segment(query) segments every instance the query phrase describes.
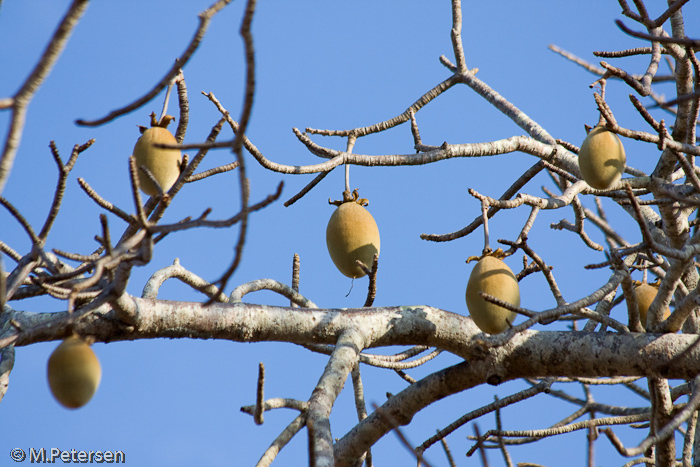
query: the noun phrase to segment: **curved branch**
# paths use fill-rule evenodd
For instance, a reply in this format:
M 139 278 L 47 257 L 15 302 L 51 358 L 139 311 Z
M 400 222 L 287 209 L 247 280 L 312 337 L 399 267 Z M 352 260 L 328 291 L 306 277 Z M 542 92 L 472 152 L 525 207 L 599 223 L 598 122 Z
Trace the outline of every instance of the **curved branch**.
M 243 296 L 249 293 L 261 290 L 270 290 L 286 297 L 299 306 L 305 308 L 318 308 L 313 302 L 297 292 L 291 287 L 272 279 L 259 279 L 236 287 L 232 292 L 228 300 L 232 303 L 241 303 Z
M 659 429 L 656 435 L 649 436 L 635 448 L 625 448 L 619 439 L 615 436 L 613 431 L 609 428 L 602 430 L 608 437 L 620 454 L 626 456 L 634 456 L 644 453 L 649 447 L 669 438 L 681 424 L 690 418 L 700 405 L 700 377 L 696 377 L 694 383 L 695 388 L 691 397 L 687 404 L 664 426 Z
M 306 128 L 307 133 L 317 134 L 327 136 L 339 136 L 343 137 L 352 135 L 356 137 L 360 137 L 379 132 L 389 129 L 406 122 L 410 120 L 411 113 L 415 113 L 433 100 L 459 82 L 459 78 L 455 76 L 450 77 L 430 90 L 422 96 L 401 114 L 388 120 L 370 126 L 346 130 L 325 130 Z
M 634 31 L 625 26 L 623 22 L 619 20 L 615 20 L 615 22 L 620 29 L 627 34 L 634 37 L 666 44 L 674 44 L 688 46 L 696 49 L 700 47 L 700 40 L 695 40 L 686 38 L 670 37 L 663 37 Z
M 148 298 L 153 299 L 157 298 L 158 292 L 161 285 L 168 279 L 175 278 L 203 293 L 211 299 L 221 302 L 228 302 L 228 297 L 220 291 L 217 287 L 181 266 L 177 258 L 173 265 L 162 269 L 153 274 L 144 287 L 142 295 L 142 298 Z
M 91 120 L 78 119 L 75 124 L 86 126 L 98 126 L 108 122 L 116 118 L 131 112 L 141 107 L 147 103 L 160 93 L 179 73 L 194 53 L 199 46 L 207 30 L 212 17 L 230 3 L 233 0 L 219 0 L 210 7 L 199 14 L 199 25 L 193 37 L 185 51 L 174 63 L 171 68 L 156 86 L 143 96 L 132 103 L 126 106 L 111 112 L 106 116 L 96 120 Z
M 12 107 L 12 117 L 8 134 L 0 160 L 0 193 L 2 193 L 10 173 L 21 138 L 26 118 L 27 108 L 33 96 L 49 74 L 63 50 L 73 30 L 87 7 L 88 0 L 74 0 L 58 27 L 39 61 L 28 78 L 24 82 L 21 88 L 12 99 L 3 100 L 3 108 Z
M 536 385 L 524 390 L 506 397 L 499 399 L 492 403 L 470 412 L 449 425 L 427 440 L 416 449 L 422 452 L 439 440 L 443 439 L 458 428 L 472 420 L 499 409 L 523 400 L 530 398 L 543 392 L 549 392 L 552 382 L 552 378 L 546 378 Z
M 274 409 L 285 408 L 293 409 L 304 413 L 308 408 L 308 402 L 294 399 L 280 398 L 273 398 L 264 401 L 262 405 L 264 411 L 269 411 Z M 256 408 L 255 405 L 241 407 L 240 411 L 253 416 Z

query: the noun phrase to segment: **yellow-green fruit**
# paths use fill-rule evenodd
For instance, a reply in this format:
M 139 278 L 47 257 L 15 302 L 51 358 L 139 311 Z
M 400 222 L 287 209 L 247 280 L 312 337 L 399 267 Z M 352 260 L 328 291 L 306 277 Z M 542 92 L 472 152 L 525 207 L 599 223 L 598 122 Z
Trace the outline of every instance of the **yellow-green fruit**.
M 469 278 L 466 290 L 466 302 L 470 315 L 477 326 L 484 332 L 490 334 L 497 334 L 507 330 L 514 321 L 516 313 L 484 300 L 477 292 L 481 291 L 516 306 L 520 306 L 519 284 L 511 269 L 501 260 L 492 256 L 484 256 L 474 267 Z
M 68 408 L 78 408 L 83 406 L 91 399 L 100 383 L 101 375 L 100 363 L 89 345 L 77 336 L 71 336 L 63 341 L 54 351 L 48 360 L 48 380 L 51 391 L 60 404 Z
M 634 292 L 640 317 L 640 322 L 643 328 L 646 328 L 647 322 L 648 309 L 658 293 L 658 289 L 653 286 L 643 282 L 643 283 L 635 288 Z M 670 314 L 670 309 L 666 308 L 663 318 L 666 319 Z
M 150 171 L 164 192 L 170 189 L 180 175 L 181 153 L 180 149 L 168 149 L 153 147 L 154 143 L 174 145 L 178 143 L 175 138 L 166 128 L 158 127 L 153 127 L 145 130 L 135 145 L 133 153 L 135 158 L 137 167 L 144 166 Z M 144 172 L 139 170 L 138 176 L 141 190 L 149 196 L 154 196 L 158 194 L 158 189 Z
M 353 278 L 365 277 L 365 272 L 355 263 L 356 259 L 362 261 L 368 268 L 372 267 L 374 254 L 379 254 L 380 248 L 380 238 L 377 225 L 371 214 L 362 206 L 355 202 L 345 202 L 336 209 L 329 220 L 326 233 L 327 246 L 332 260 L 340 272 L 346 276 Z
M 602 190 L 608 188 L 620 179 L 626 165 L 626 156 L 622 142 L 616 134 L 608 130 L 603 126 L 597 126 L 589 132 L 582 145 L 579 152 L 579 166 L 584 179 L 591 187 Z

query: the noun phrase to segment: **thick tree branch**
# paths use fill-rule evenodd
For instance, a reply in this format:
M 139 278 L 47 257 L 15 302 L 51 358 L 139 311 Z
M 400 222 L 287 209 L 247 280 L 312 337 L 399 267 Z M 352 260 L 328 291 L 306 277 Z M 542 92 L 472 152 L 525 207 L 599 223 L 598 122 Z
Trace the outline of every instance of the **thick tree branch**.
M 333 353 L 311 397 L 307 414 L 307 427 L 310 423 L 313 425 L 315 437 L 312 441 L 316 467 L 331 467 L 335 465 L 333 453 L 333 440 L 331 433 L 329 417 L 335 400 L 340 393 L 350 372 L 355 365 L 360 352 L 364 346 L 364 337 L 354 329 L 341 333 Z

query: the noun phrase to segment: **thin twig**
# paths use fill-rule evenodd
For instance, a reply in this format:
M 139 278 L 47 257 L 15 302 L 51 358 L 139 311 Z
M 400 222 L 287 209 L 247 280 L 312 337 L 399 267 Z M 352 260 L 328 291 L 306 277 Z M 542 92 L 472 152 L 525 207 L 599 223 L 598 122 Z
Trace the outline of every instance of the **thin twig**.
M 291 440 L 306 424 L 307 414 L 304 412 L 293 420 L 272 443 L 262 456 L 256 465 L 256 467 L 268 467 L 276 457 L 282 448 L 288 444 Z
M 11 171 L 18 148 L 20 144 L 25 123 L 29 103 L 41 85 L 47 78 L 66 45 L 71 34 L 84 12 L 88 4 L 88 0 L 74 0 L 58 26 L 37 64 L 16 94 L 10 99 L 12 111 L 12 115 L 8 133 L 0 159 L 0 193 L 2 193 Z
M 75 145 L 72 152 L 71 156 L 66 164 L 63 164 L 54 142 L 51 141 L 50 146 L 52 154 L 57 165 L 59 173 L 57 186 L 54 192 L 54 197 L 46 220 L 39 234 L 39 238 L 45 242 L 57 216 L 62 202 L 65 191 L 68 176 L 76 161 L 79 154 L 83 152 L 93 144 L 96 140 L 92 139 L 82 145 Z
M 345 137 L 351 135 L 360 137 L 387 130 L 410 120 L 410 112 L 416 113 L 422 108 L 443 93 L 458 83 L 459 79 L 455 75 L 440 83 L 423 95 L 401 114 L 394 117 L 388 120 L 365 127 L 350 129 L 352 130 L 324 130 L 308 128 L 304 129 L 307 133 L 328 136 L 336 136 Z
M 239 164 L 237 160 L 231 163 L 221 166 L 187 177 L 185 181 L 187 183 L 189 183 L 201 180 L 217 174 L 224 173 L 231 171 L 238 167 Z
M 445 439 L 441 437 L 440 441 L 447 458 L 450 467 L 457 467 L 454 459 L 447 443 Z
M 499 434 L 502 430 L 502 424 L 501 417 L 500 408 L 495 409 L 496 428 L 499 433 L 497 437 L 497 440 L 505 462 L 508 467 L 514 467 L 512 460 L 503 441 L 503 437 Z M 498 397 L 495 395 L 495 401 L 498 402 Z
M 136 165 L 136 161 L 134 156 L 129 156 L 129 163 L 131 182 L 132 194 L 137 214 L 136 217 L 141 227 L 144 228 L 148 225 L 148 221 L 144 211 L 140 191 L 140 187 L 138 173 L 138 169 Z M 154 184 L 162 193 L 162 191 L 157 182 Z
M 479 431 L 478 425 L 475 422 L 474 426 L 474 430 L 476 442 L 476 448 L 480 451 L 481 461 L 483 467 L 489 467 L 489 465 L 483 443 L 483 439 Z M 469 451 L 466 456 L 470 456 Z
M 160 288 L 165 281 L 171 278 L 175 278 L 204 294 L 208 297 L 218 302 L 225 303 L 229 301 L 227 296 L 218 289 L 215 285 L 208 282 L 202 278 L 184 268 L 176 257 L 172 265 L 161 269 L 155 272 L 148 280 L 143 289 L 142 298 L 147 298 L 156 299 Z
M 300 275 L 300 259 L 299 255 L 295 253 L 293 258 L 292 279 L 292 283 L 291 287 L 294 292 L 299 293 Z M 294 308 L 299 306 L 292 300 L 290 300 L 290 306 Z
M 293 301 L 303 308 L 317 308 L 316 304 L 295 291 L 290 287 L 277 281 L 270 279 L 260 279 L 237 286 L 230 295 L 229 300 L 232 303 L 240 303 L 243 296 L 254 291 L 265 290 L 269 290 L 280 294 Z
M 41 247 L 44 243 L 37 236 L 33 229 L 29 223 L 15 207 L 9 201 L 2 197 L 0 197 L 0 205 L 4 206 L 9 212 L 19 223 L 23 228 L 30 238 L 30 239 L 35 246 Z
M 666 44 L 676 44 L 691 47 L 695 49 L 700 48 L 700 40 L 695 40 L 686 38 L 672 37 L 657 36 L 634 31 L 625 26 L 623 22 L 619 20 L 615 20 L 616 25 L 624 32 L 634 37 Z
M 402 432 L 399 424 L 392 416 L 387 413 L 375 403 L 372 403 L 373 408 L 377 414 L 392 426 L 394 431 L 399 439 L 406 449 L 410 451 L 415 456 L 419 463 L 425 465 L 425 467 L 432 467 L 430 463 L 422 456 L 422 453 L 415 449 L 407 439 Z
M 608 437 L 613 445 L 619 453 L 625 456 L 634 456 L 644 453 L 649 447 L 669 438 L 681 424 L 690 418 L 700 405 L 700 377 L 696 377 L 694 383 L 694 388 L 693 393 L 688 403 L 671 418 L 667 424 L 656 431 L 656 434 L 648 436 L 637 447 L 631 448 L 625 448 L 623 444 L 610 428 L 606 428 L 602 430 Z
M 98 126 L 108 122 L 120 116 L 131 112 L 141 107 L 153 99 L 167 86 L 186 64 L 197 49 L 202 41 L 207 30 L 212 17 L 230 3 L 233 0 L 219 0 L 209 8 L 199 13 L 199 25 L 192 39 L 183 53 L 174 63 L 170 69 L 160 81 L 148 92 L 143 96 L 132 103 L 111 112 L 106 116 L 96 120 L 91 120 L 78 119 L 75 124 L 86 126 Z
M 136 219 L 132 216 L 101 197 L 83 178 L 77 178 L 78 183 L 88 196 L 100 206 L 130 224 L 137 224 Z
M 239 237 L 235 247 L 235 253 L 232 263 L 217 282 L 223 290 L 240 263 L 246 238 L 248 221 L 249 185 L 242 150 L 245 137 L 245 133 L 252 109 L 255 91 L 255 54 L 253 44 L 253 39 L 250 29 L 256 5 L 256 0 L 248 0 L 242 24 L 239 32 L 243 38 L 246 58 L 246 75 L 245 98 L 238 128 L 235 132 L 236 136 L 232 146 L 239 165 L 239 172 L 241 199 L 241 215 Z
M 525 400 L 543 392 L 549 392 L 553 378 L 546 378 L 536 385 L 527 389 L 498 400 L 494 402 L 464 415 L 443 429 L 438 431 L 438 433 L 421 444 L 418 449 L 425 450 L 439 440 L 444 438 L 457 429 L 470 421 L 506 406 Z
M 461 0 L 452 0 L 452 23 L 451 36 L 453 49 L 455 56 L 457 72 L 461 74 L 469 71 L 467 67 L 461 36 L 462 24 L 462 13 Z
M 369 277 L 368 292 L 364 307 L 372 307 L 377 291 L 376 280 L 378 269 L 378 254 L 375 254 L 373 258 L 372 268 L 368 275 Z
M 264 421 L 264 409 L 263 405 L 264 399 L 265 368 L 263 363 L 261 361 L 259 364 L 258 382 L 257 385 L 256 402 L 254 414 L 254 423 L 257 425 L 262 425 Z
M 288 207 L 293 204 L 300 199 L 306 194 L 322 180 L 330 173 L 332 169 L 327 171 L 319 173 L 313 180 L 309 183 L 298 193 L 284 203 L 284 207 Z
M 452 240 L 463 237 L 477 229 L 483 222 L 483 218 L 480 214 L 466 227 L 458 231 L 451 233 L 442 235 L 436 234 L 421 234 L 420 237 L 424 240 L 439 242 Z M 498 200 L 507 200 L 514 196 L 518 191 L 544 168 L 541 160 L 532 166 L 515 181 L 502 195 Z M 491 205 L 487 214 L 490 219 L 502 208 Z
M 175 134 L 175 138 L 178 143 L 182 143 L 184 139 L 189 121 L 189 102 L 187 93 L 187 89 L 182 69 L 181 67 L 175 78 L 175 82 L 177 86 L 178 90 L 179 115 L 178 126 Z

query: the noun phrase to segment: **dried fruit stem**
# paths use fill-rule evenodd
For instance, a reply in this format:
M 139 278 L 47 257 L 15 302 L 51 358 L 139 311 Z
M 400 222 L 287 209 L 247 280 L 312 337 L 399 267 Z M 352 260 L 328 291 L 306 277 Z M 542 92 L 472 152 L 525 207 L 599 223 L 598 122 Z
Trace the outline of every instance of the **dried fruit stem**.
M 345 164 L 345 191 L 350 191 L 350 164 Z M 353 134 L 348 137 L 346 153 L 352 153 L 356 140 L 356 138 Z
M 486 253 L 491 251 L 489 243 L 489 239 L 488 216 L 488 205 L 486 200 L 482 198 L 481 202 L 482 220 L 484 228 L 484 247 L 483 252 Z

